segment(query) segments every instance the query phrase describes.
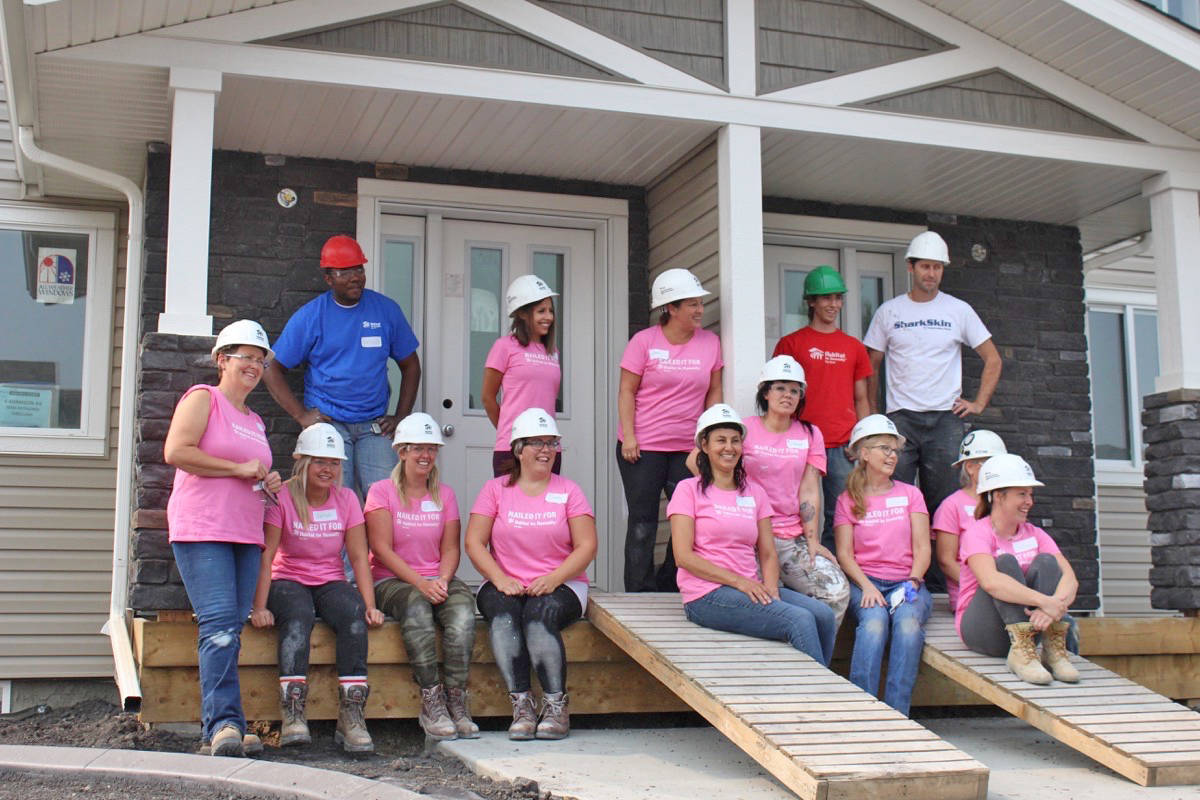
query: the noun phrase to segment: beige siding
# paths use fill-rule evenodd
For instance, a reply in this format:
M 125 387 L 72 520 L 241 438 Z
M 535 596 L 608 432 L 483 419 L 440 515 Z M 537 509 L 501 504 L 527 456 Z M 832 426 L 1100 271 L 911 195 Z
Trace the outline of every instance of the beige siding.
M 1144 490 L 1138 486 L 1101 485 L 1097 487 L 1102 602 L 1104 614 L 1110 616 L 1158 614 L 1169 613 L 1152 609 L 1149 601 L 1150 587 L 1148 575 L 1151 564 L 1150 546 Z
M 115 263 L 111 380 L 104 390 L 110 397 L 108 454 L 103 458 L 0 455 L 0 679 L 101 677 L 113 674 L 108 638 L 99 632 L 107 617 L 110 586 L 116 473 L 117 412 L 124 298 L 124 229 L 118 232 L 119 249 Z
M 16 163 L 16 156 L 14 138 L 14 132 L 9 110 L 7 88 L 4 83 L 4 77 L 0 73 L 0 199 L 19 199 L 21 195 L 21 183 Z

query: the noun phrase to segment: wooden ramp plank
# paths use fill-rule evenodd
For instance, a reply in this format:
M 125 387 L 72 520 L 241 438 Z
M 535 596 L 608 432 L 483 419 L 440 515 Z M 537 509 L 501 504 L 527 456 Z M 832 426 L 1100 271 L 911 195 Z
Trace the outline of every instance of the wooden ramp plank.
M 982 764 L 786 644 L 700 628 L 685 619 L 678 594 L 609 594 L 594 592 L 589 597 L 588 619 L 595 627 L 800 797 L 813 800 L 924 798 L 928 800 L 982 800 L 986 797 L 988 772 Z
M 1071 656 L 1082 677 L 1080 684 L 1055 683 L 1042 687 L 1016 679 L 1002 659 L 971 652 L 958 638 L 945 598 L 937 598 L 928 627 L 923 662 L 957 683 L 1111 769 L 1144 786 L 1188 785 L 1200 783 L 1200 715 L 1138 684 L 1076 656 Z

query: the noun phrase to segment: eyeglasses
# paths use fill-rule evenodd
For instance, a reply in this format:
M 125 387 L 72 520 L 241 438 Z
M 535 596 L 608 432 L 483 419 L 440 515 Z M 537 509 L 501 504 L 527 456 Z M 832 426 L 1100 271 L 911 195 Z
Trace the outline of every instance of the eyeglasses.
M 784 383 L 775 383 L 770 386 L 768 390 L 784 394 L 796 395 L 800 398 L 805 398 L 805 389 L 796 385 L 790 386 Z
M 438 446 L 430 444 L 410 444 L 405 446 L 406 451 L 418 454 L 436 454 L 438 451 Z
M 227 357 L 239 359 L 258 366 L 261 368 L 265 368 L 270 362 L 270 358 L 262 358 L 255 356 L 236 353 L 225 353 Z
M 342 461 L 339 459 L 313 458 L 312 463 L 319 467 L 334 468 L 342 466 Z
M 352 277 L 357 277 L 365 275 L 365 267 L 361 266 L 335 269 L 330 268 L 326 271 L 336 279 L 348 279 Z
M 557 439 L 537 439 L 531 438 L 524 440 L 524 446 L 537 451 L 556 448 L 558 441 Z
M 893 454 L 898 455 L 904 452 L 903 448 L 895 448 L 888 445 L 881 444 L 877 445 L 868 446 L 868 449 L 875 449 L 881 451 L 886 458 L 892 456 Z

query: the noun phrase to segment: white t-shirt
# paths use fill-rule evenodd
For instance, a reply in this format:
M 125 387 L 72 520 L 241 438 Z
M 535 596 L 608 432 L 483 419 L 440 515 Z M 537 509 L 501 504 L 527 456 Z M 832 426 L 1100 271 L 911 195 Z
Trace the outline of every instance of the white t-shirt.
M 876 312 L 864 340 L 867 347 L 884 353 L 887 379 L 887 411 L 948 411 L 961 393 L 961 345 L 965 344 L 973 349 L 990 339 L 991 335 L 976 313 L 966 302 L 940 291 L 931 301 L 916 303 L 905 294 L 883 303 Z

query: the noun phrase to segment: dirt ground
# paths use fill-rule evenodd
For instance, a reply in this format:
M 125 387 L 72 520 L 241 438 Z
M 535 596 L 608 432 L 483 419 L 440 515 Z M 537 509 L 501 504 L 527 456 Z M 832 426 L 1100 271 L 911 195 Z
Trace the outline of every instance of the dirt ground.
M 376 746 L 374 755 L 352 759 L 333 745 L 333 721 L 315 721 L 309 724 L 315 741 L 311 746 L 278 748 L 278 728 L 259 722 L 255 730 L 263 736 L 265 751 L 257 758 L 345 772 L 393 784 L 416 792 L 460 800 L 550 800 L 551 794 L 541 791 L 535 781 L 498 782 L 475 775 L 456 759 L 426 750 L 424 736 L 414 720 L 370 720 L 370 729 Z M 0 744 L 20 744 L 110 748 L 189 753 L 200 752 L 198 738 L 140 724 L 135 715 L 121 712 L 112 704 L 93 700 L 20 718 L 0 718 Z M 23 800 L 45 800 L 86 796 L 90 800 L 179 800 L 179 786 L 147 785 L 124 779 L 81 780 L 73 778 L 0 772 L 0 786 L 4 797 L 19 797 Z M 208 793 L 203 795 L 218 800 L 264 800 L 260 795 L 239 793 Z M 506 728 L 507 720 L 480 720 L 482 728 L 496 730 Z

